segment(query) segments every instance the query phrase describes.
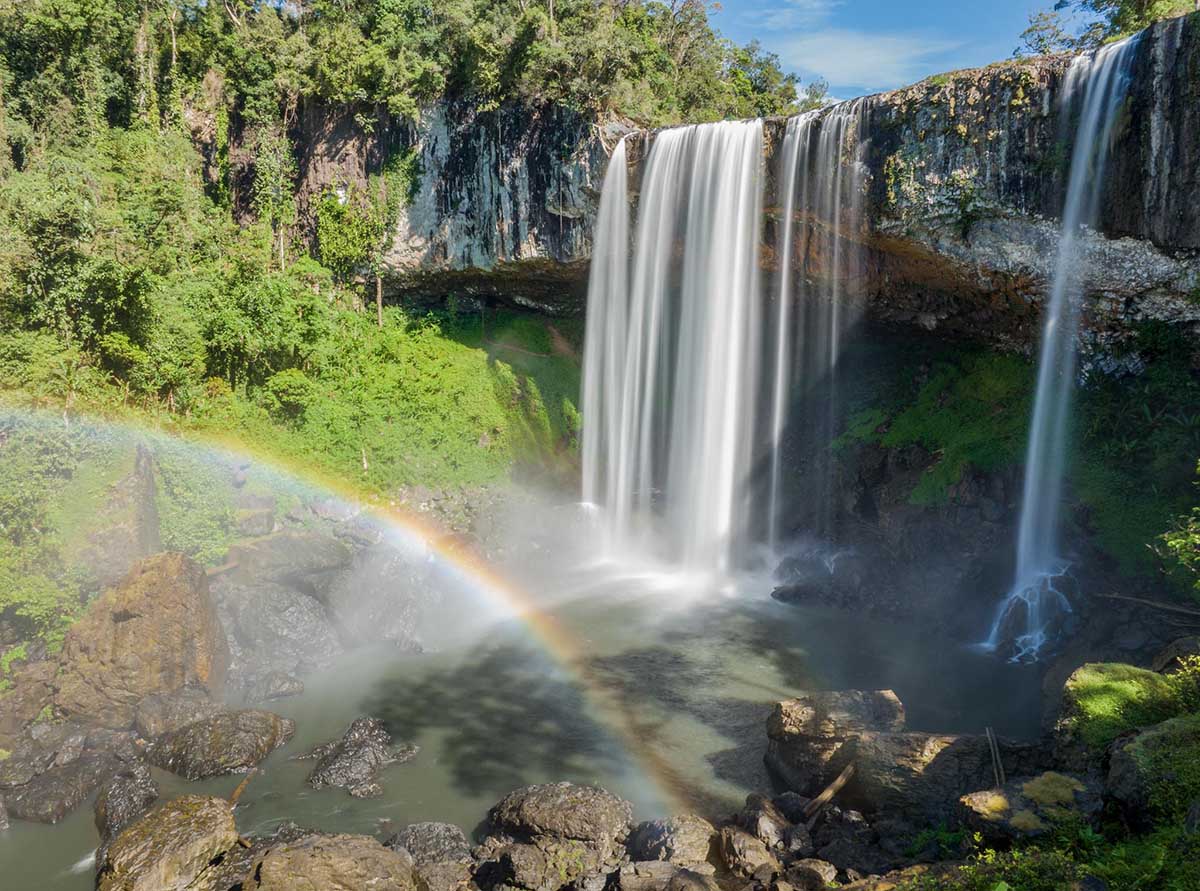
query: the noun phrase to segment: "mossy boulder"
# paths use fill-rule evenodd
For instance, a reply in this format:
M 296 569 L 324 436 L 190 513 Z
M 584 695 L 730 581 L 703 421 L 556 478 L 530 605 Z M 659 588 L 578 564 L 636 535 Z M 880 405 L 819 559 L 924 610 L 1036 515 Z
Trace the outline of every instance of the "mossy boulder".
M 156 766 L 192 780 L 246 771 L 255 766 L 277 748 L 291 739 L 295 731 L 295 722 L 264 710 L 246 709 L 216 714 L 165 734 L 157 739 L 148 752 L 149 758 Z
M 1082 666 L 1070 675 L 1064 686 L 1060 715 L 1055 728 L 1055 735 L 1061 748 L 1069 749 L 1081 746 L 1093 753 L 1101 752 L 1118 737 L 1126 732 L 1153 725 L 1179 714 L 1183 710 L 1178 683 L 1161 674 L 1122 663 L 1090 663 Z
M 1194 802 L 1200 801 L 1200 714 L 1189 714 L 1170 719 L 1119 742 L 1112 751 L 1106 782 L 1106 791 L 1109 797 L 1119 803 L 1128 820 L 1136 825 L 1179 822 L 1185 818 Z
M 970 793 L 959 798 L 959 816 L 963 823 L 991 844 L 1006 844 L 1044 835 L 1057 825 L 1074 821 L 1093 822 L 1101 808 L 1101 796 L 1098 784 L 1079 777 L 1048 771 L 1037 776 L 1012 780 L 1000 788 Z
M 238 842 L 232 806 L 223 799 L 189 795 L 168 802 L 152 810 L 122 831 L 110 845 L 99 868 L 97 879 L 97 891 L 179 891 L 195 887 L 198 880 L 210 865 Z

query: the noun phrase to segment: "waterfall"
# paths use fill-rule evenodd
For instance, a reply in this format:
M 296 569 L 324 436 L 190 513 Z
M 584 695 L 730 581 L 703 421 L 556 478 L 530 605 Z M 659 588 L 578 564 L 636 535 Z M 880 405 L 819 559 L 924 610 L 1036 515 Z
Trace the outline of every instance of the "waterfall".
M 839 408 L 831 374 L 837 363 L 841 341 L 862 308 L 857 288 L 862 279 L 861 250 L 854 236 L 862 227 L 864 98 L 789 119 L 782 148 L 782 165 L 778 177 L 782 217 L 777 246 L 779 265 L 775 320 L 775 370 L 771 390 L 771 461 L 768 525 L 768 542 L 773 552 L 780 544 L 779 518 L 783 499 L 782 440 L 791 405 L 798 395 L 821 382 L 828 386 L 816 415 L 802 419 L 810 428 L 822 430 L 831 439 Z M 817 488 L 812 494 L 813 533 L 826 532 L 829 474 L 827 449 L 815 455 Z
M 612 161 L 605 182 L 589 289 L 584 394 L 584 499 L 598 506 L 609 552 L 645 554 L 647 541 L 660 542 L 659 556 L 698 570 L 729 570 L 746 529 L 747 495 L 743 484 L 752 451 L 760 373 L 761 312 L 758 261 L 762 215 L 763 127 L 759 120 L 677 128 L 656 133 L 643 167 L 631 259 L 624 219 L 626 176 Z
M 1065 76 L 1061 101 L 1064 114 L 1079 110 L 1062 219 L 1062 227 L 1044 321 L 1034 406 L 1027 449 L 1014 585 L 998 610 L 986 644 L 991 648 L 1010 651 L 1014 659 L 1034 659 L 1056 636 L 1070 605 L 1059 584 L 1068 568 L 1059 551 L 1058 536 L 1070 412 L 1076 364 L 1075 345 L 1085 273 L 1080 238 L 1083 229 L 1096 223 L 1113 127 L 1125 98 L 1137 39 L 1130 38 L 1074 60 Z

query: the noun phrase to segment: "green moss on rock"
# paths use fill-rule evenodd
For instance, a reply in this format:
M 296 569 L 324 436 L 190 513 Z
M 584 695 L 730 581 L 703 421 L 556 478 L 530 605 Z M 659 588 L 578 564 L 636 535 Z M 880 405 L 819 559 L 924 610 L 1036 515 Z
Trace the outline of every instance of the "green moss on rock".
M 1090 663 L 1079 668 L 1069 677 L 1064 688 L 1062 714 L 1058 727 L 1060 737 L 1078 741 L 1093 749 L 1102 749 L 1124 732 L 1152 725 L 1177 715 L 1183 708 L 1178 685 L 1169 678 L 1151 671 L 1120 663 Z

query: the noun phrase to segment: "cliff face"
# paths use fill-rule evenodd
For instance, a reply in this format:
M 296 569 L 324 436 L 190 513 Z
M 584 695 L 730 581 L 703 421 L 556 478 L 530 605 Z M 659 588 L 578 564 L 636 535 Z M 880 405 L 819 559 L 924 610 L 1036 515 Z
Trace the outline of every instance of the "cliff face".
M 863 268 L 856 270 L 856 292 L 873 315 L 1025 347 L 1036 339 L 1040 308 L 1054 260 L 1074 125 L 1061 100 L 1069 56 L 1012 61 L 938 77 L 864 101 L 857 151 L 864 212 L 861 228 L 841 230 L 862 245 Z M 594 217 L 609 150 L 620 134 L 620 126 L 600 127 L 574 112 L 552 106 L 506 106 L 485 113 L 450 104 L 430 109 L 416 126 L 377 125 L 368 145 L 356 143 L 338 121 L 313 126 L 300 171 L 315 183 L 362 175 L 377 162 L 380 146 L 415 153 L 420 165 L 412 200 L 402 212 L 385 265 L 386 292 L 402 298 L 488 297 L 554 312 L 577 312 L 583 304 Z M 1098 230 L 1084 238 L 1089 276 L 1088 335 L 1102 346 L 1145 317 L 1200 324 L 1200 20 L 1200 14 L 1158 24 L 1140 36 L 1128 99 L 1114 134 Z M 772 265 L 778 210 L 774 190 L 785 121 L 766 121 L 766 266 Z M 654 133 L 634 137 L 629 154 L 633 184 Z M 821 275 L 821 245 L 811 237 L 792 249 L 807 254 L 809 275 Z M 329 164 L 329 157 L 364 159 Z

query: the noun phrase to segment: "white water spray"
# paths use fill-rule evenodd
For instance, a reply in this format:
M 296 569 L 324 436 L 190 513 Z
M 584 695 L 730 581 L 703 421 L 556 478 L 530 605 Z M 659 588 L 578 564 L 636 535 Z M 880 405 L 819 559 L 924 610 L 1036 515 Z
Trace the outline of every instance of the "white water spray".
M 1071 605 L 1058 585 L 1068 566 L 1059 553 L 1058 536 L 1069 419 L 1076 364 L 1075 340 L 1079 321 L 1081 293 L 1085 279 L 1080 242 L 1082 230 L 1096 222 L 1113 128 L 1125 98 L 1136 47 L 1136 37 L 1107 46 L 1073 61 L 1065 77 L 1061 102 L 1065 114 L 1080 108 L 1062 218 L 1062 229 L 1044 322 L 1036 394 L 1027 451 L 1014 585 L 999 609 L 985 645 L 1010 652 L 1014 659 L 1034 659 L 1054 640 Z

